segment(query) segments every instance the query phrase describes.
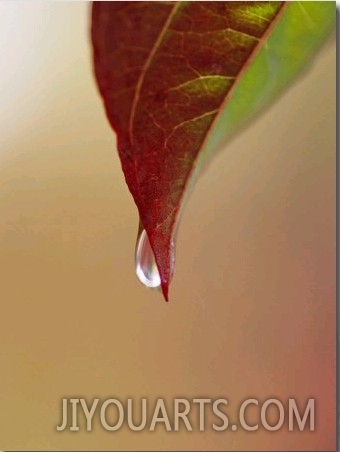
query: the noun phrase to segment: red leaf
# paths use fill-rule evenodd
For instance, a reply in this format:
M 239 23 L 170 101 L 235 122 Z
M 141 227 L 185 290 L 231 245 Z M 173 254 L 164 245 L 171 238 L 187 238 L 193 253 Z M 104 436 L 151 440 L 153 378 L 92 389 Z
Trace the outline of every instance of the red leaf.
M 184 194 L 201 148 L 212 124 L 231 89 L 255 52 L 274 19 L 282 7 L 283 2 L 93 2 L 92 35 L 96 77 L 110 123 L 117 133 L 119 154 L 126 181 L 138 208 L 142 224 L 147 232 L 155 257 L 160 276 L 163 293 L 166 299 L 173 270 L 174 257 L 174 235 Z

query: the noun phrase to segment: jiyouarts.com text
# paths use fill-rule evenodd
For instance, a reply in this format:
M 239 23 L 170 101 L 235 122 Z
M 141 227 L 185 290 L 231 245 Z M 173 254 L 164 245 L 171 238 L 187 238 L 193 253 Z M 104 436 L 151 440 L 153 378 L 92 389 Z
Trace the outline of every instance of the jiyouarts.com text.
M 286 427 L 290 431 L 315 430 L 315 400 L 311 398 L 303 401 L 297 401 L 293 398 L 284 401 L 274 398 L 261 401 L 255 398 L 249 398 L 238 404 L 230 404 L 226 398 L 211 399 L 207 398 L 195 398 L 191 399 L 177 398 L 169 402 L 161 398 L 150 402 L 145 398 L 136 400 L 129 398 L 124 401 L 114 398 L 103 400 L 96 398 L 90 402 L 83 398 L 62 398 L 60 414 L 61 421 L 56 427 L 57 432 L 70 431 L 92 431 L 94 424 L 98 424 L 107 431 L 116 432 L 125 425 L 131 430 L 136 432 L 144 430 L 154 431 L 158 427 L 170 432 L 185 429 L 189 431 L 204 431 L 209 428 L 219 432 L 228 430 L 234 432 L 240 429 L 251 432 L 262 428 L 272 433 Z

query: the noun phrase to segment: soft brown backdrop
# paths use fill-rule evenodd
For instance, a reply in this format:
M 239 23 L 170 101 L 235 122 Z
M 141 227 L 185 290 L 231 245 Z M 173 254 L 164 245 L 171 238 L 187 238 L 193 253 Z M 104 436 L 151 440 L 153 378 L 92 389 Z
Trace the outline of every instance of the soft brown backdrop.
M 171 302 L 167 305 L 159 294 L 144 289 L 134 276 L 133 259 L 137 221 L 136 209 L 126 187 L 115 150 L 115 138 L 106 121 L 92 75 L 88 37 L 88 3 L 29 3 L 5 2 L 0 4 L 1 71 L 0 76 L 0 290 L 1 306 L 0 357 L 0 449 L 168 449 L 329 450 L 335 447 L 335 41 L 328 43 L 307 75 L 300 79 L 279 101 L 220 154 L 201 178 L 185 211 L 179 235 L 176 273 L 170 293 Z M 166 433 L 161 426 L 154 432 L 132 433 L 126 427 L 115 433 L 105 432 L 96 421 L 92 432 L 56 432 L 55 427 L 60 421 L 60 399 L 73 396 L 86 398 L 133 397 L 164 398 L 169 402 L 175 397 L 224 397 L 230 400 L 229 414 L 232 418 L 239 403 L 248 397 L 286 399 L 293 396 L 302 403 L 310 396 L 317 400 L 316 433 L 288 433 L 286 427 L 277 432 L 214 432 L 210 427 L 203 433 Z

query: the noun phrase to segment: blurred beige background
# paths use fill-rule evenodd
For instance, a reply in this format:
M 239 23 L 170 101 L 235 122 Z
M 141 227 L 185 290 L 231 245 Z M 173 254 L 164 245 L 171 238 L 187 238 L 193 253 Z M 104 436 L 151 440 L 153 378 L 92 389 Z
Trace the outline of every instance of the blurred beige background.
M 126 187 L 115 148 L 115 138 L 106 120 L 92 74 L 88 33 L 89 3 L 4 2 L 0 4 L 1 69 L 0 74 L 0 296 L 2 306 L 0 340 L 0 449 L 136 450 L 197 449 L 204 450 L 335 450 L 335 39 L 324 47 L 310 71 L 212 162 L 208 171 L 202 176 L 186 208 L 179 234 L 176 272 L 170 292 L 171 301 L 167 305 L 159 294 L 143 288 L 134 275 L 133 260 L 138 214 Z M 62 397 L 107 398 L 147 397 L 151 401 L 161 396 L 170 403 L 174 397 L 226 397 L 230 402 L 228 413 L 233 418 L 240 403 L 250 396 L 258 399 L 294 397 L 303 404 L 309 396 L 316 398 L 316 432 L 288 432 L 286 425 L 278 432 L 214 432 L 165 432 L 163 426 L 152 432 L 133 433 L 125 427 L 114 433 L 106 432 L 95 420 L 93 432 L 57 432 Z

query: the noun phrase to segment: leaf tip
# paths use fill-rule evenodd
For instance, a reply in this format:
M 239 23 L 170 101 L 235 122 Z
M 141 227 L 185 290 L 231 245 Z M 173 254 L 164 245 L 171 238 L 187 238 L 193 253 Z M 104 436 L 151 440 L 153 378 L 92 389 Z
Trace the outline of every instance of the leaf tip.
M 162 281 L 161 285 L 161 289 L 165 300 L 167 302 L 169 302 L 169 298 L 168 293 L 169 287 L 168 283 Z

